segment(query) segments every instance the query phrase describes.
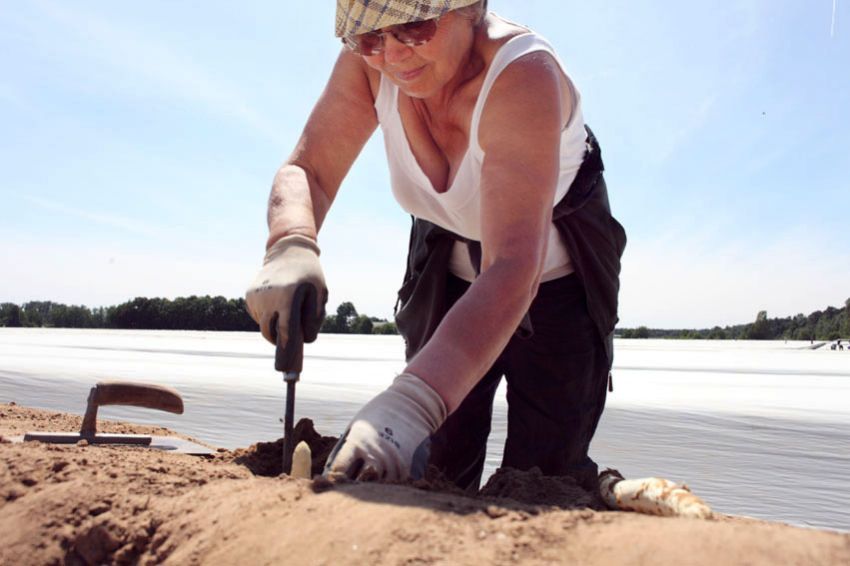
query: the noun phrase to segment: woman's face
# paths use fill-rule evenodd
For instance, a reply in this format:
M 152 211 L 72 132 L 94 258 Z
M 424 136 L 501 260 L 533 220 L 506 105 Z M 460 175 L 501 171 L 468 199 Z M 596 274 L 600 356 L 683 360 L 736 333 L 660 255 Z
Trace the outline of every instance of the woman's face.
M 363 57 L 367 64 L 377 70 L 399 87 L 402 92 L 409 96 L 417 98 L 427 98 L 436 94 L 459 73 L 473 43 L 473 22 L 450 11 L 439 20 L 434 37 L 428 42 L 419 46 L 407 46 L 400 42 L 390 33 L 384 34 L 384 50 L 376 55 Z

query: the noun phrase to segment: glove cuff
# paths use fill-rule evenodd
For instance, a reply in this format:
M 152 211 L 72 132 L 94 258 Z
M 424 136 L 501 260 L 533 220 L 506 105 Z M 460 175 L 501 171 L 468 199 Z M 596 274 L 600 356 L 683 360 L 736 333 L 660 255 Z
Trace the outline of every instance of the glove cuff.
M 448 413 L 446 405 L 438 393 L 422 379 L 411 373 L 406 372 L 397 376 L 388 390 L 392 390 L 397 393 L 406 397 L 415 403 L 421 410 L 421 415 L 430 428 L 432 433 L 438 429 L 446 419 Z
M 317 242 L 310 237 L 299 234 L 293 234 L 282 237 L 269 247 L 266 253 L 266 261 L 267 261 L 283 253 L 287 250 L 293 247 L 299 247 L 309 249 L 319 256 L 321 252 Z

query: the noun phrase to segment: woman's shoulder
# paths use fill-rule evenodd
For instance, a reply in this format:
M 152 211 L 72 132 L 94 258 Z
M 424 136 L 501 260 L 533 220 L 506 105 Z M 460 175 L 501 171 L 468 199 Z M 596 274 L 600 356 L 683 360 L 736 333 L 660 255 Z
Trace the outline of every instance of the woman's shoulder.
M 485 63 L 484 73 L 496 76 L 504 83 L 506 75 L 516 75 L 516 80 L 525 81 L 532 79 L 538 74 L 544 81 L 553 76 L 562 76 L 566 81 L 566 75 L 554 50 L 546 40 L 528 27 L 510 21 L 492 12 L 488 14 L 481 32 L 484 37 L 480 42 L 479 51 Z
M 572 116 L 577 102 L 577 94 L 550 43 L 530 29 L 492 14 L 494 17 L 488 25 L 492 54 L 487 61 L 487 70 L 491 82 L 483 94 L 488 104 L 482 114 L 482 122 L 487 115 L 496 119 L 494 123 L 503 127 L 506 123 L 503 117 L 512 113 L 511 109 L 522 107 L 523 120 L 532 120 L 535 114 L 544 114 L 560 107 L 565 128 Z M 548 99 L 552 104 L 545 104 Z
M 549 74 L 549 68 L 558 67 L 560 73 L 566 81 L 567 76 L 556 53 L 547 40 L 529 28 L 506 19 L 491 12 L 487 17 L 481 33 L 482 37 L 479 41 L 478 51 L 484 62 L 484 73 L 494 73 L 501 78 L 506 67 L 516 68 L 521 67 L 536 68 L 544 74 Z M 490 69 L 495 65 L 497 69 Z
M 501 48 L 508 42 L 517 37 L 527 35 L 533 35 L 534 33 L 531 29 L 506 19 L 490 11 L 486 17 L 484 23 L 481 27 L 481 31 L 478 42 L 480 51 L 488 63 L 491 62 Z
M 525 34 L 534 33 L 531 29 L 525 26 L 507 19 L 493 12 L 489 12 L 485 19 L 485 27 L 490 38 L 496 41 L 507 41 L 516 36 Z

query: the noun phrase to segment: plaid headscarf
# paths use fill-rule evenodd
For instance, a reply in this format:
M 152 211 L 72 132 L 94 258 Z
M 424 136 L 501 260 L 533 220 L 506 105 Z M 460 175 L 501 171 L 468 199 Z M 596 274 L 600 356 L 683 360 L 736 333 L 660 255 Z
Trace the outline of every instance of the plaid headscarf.
M 337 0 L 336 23 L 335 33 L 337 37 L 342 37 L 374 31 L 388 26 L 431 19 L 438 17 L 452 10 L 475 4 L 478 0 Z

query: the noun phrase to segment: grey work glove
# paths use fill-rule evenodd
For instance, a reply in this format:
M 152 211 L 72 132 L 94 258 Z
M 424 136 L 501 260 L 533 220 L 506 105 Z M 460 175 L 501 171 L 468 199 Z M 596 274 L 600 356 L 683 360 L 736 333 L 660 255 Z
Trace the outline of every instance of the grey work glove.
M 394 481 L 410 478 L 417 479 L 423 476 L 429 453 L 428 448 L 431 434 L 439 428 L 447 417 L 447 409 L 442 399 L 429 385 L 415 375 L 404 373 L 397 377 L 389 387 L 366 404 L 354 418 L 329 457 L 323 474 L 331 479 L 347 477 L 352 479 Z
M 263 266 L 246 292 L 246 301 L 249 314 L 259 325 L 263 336 L 272 343 L 284 348 L 291 332 L 303 332 L 304 342 L 315 341 L 325 315 L 325 306 L 328 295 L 322 270 L 318 258 L 320 251 L 316 242 L 310 238 L 302 235 L 290 235 L 280 239 L 267 250 Z

